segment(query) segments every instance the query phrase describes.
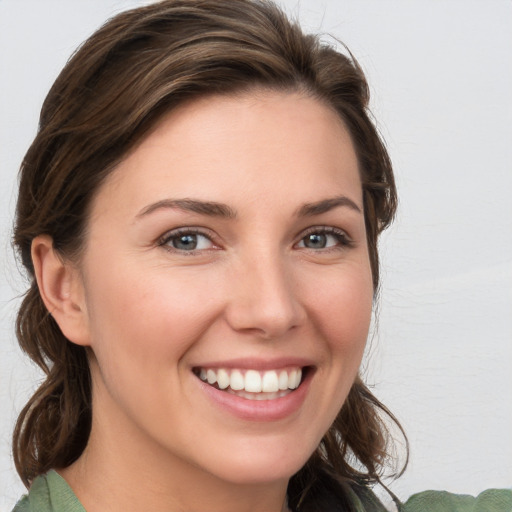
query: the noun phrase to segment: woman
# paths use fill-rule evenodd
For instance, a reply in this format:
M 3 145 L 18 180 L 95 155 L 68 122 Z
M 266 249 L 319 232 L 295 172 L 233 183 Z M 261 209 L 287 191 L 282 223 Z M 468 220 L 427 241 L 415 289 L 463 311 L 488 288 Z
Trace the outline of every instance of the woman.
M 357 377 L 379 279 L 377 237 L 394 217 L 396 194 L 389 158 L 367 113 L 368 91 L 364 77 L 355 61 L 305 35 L 270 3 L 223 0 L 200 2 L 172 0 L 127 12 L 111 20 L 85 43 L 66 66 L 45 100 L 38 134 L 23 162 L 14 241 L 33 282 L 18 315 L 18 336 L 22 347 L 45 371 L 48 377 L 21 413 L 14 435 L 14 455 L 19 474 L 31 492 L 14 510 L 289 510 L 382 510 L 381 505 L 366 485 L 378 481 L 388 458 L 387 437 L 379 412 L 388 413 Z

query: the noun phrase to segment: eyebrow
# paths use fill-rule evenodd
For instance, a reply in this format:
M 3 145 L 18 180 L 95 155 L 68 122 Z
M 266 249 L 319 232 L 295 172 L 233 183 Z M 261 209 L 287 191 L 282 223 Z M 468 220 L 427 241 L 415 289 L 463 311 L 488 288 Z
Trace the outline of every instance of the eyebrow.
M 300 207 L 297 215 L 300 217 L 304 217 L 318 215 L 329 211 L 338 207 L 347 207 L 352 210 L 362 214 L 361 208 L 351 199 L 343 195 L 325 199 L 311 203 L 307 203 Z
M 177 209 L 196 213 L 204 215 L 231 219 L 236 217 L 236 212 L 229 206 L 221 203 L 191 199 L 164 199 L 151 204 L 142 209 L 137 215 L 136 218 L 138 219 L 150 214 L 159 209 Z
M 225 204 L 211 201 L 205 201 L 187 198 L 185 199 L 164 199 L 151 204 L 143 208 L 136 216 L 137 220 L 150 214 L 160 209 L 177 209 L 214 217 L 233 219 L 237 218 L 237 212 L 229 206 Z M 296 216 L 303 217 L 318 215 L 339 207 L 346 207 L 359 213 L 362 213 L 361 208 L 351 199 L 345 196 L 336 196 L 336 197 L 324 199 L 319 201 L 302 205 L 297 211 Z

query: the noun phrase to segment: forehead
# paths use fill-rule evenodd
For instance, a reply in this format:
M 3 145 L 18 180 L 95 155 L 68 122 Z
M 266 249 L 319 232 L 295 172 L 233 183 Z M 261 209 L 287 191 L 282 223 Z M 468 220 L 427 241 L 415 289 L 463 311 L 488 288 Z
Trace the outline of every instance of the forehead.
M 349 134 L 338 114 L 317 99 L 298 93 L 267 91 L 253 91 L 238 95 L 205 97 L 183 105 L 166 115 L 153 130 L 117 167 L 102 186 L 93 203 L 93 210 L 118 201 L 128 208 L 140 208 L 159 197 L 197 197 L 204 194 L 229 203 L 259 201 L 268 202 L 288 200 L 292 201 L 313 202 L 324 196 L 349 192 L 360 202 L 361 189 L 357 159 Z

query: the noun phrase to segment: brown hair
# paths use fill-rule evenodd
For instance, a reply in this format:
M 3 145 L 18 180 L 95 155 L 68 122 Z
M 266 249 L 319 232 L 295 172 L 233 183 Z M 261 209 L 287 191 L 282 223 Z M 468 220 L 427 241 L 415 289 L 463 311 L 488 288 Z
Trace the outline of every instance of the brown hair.
M 378 235 L 390 224 L 396 210 L 396 192 L 389 156 L 368 113 L 369 92 L 362 70 L 351 55 L 345 55 L 311 35 L 306 35 L 271 2 L 252 0 L 168 0 L 122 13 L 110 20 L 80 47 L 57 78 L 43 105 L 38 133 L 22 162 L 14 241 L 32 283 L 20 308 L 17 321 L 17 334 L 21 348 L 45 371 L 46 379 L 19 415 L 13 438 L 14 462 L 25 485 L 49 469 L 68 466 L 79 457 L 87 444 L 91 423 L 91 385 L 86 350 L 68 341 L 43 305 L 34 276 L 30 252 L 32 240 L 39 234 L 51 235 L 54 246 L 66 259 L 79 256 L 87 225 L 88 205 L 107 175 L 158 121 L 178 104 L 209 94 L 232 94 L 258 87 L 289 91 L 301 91 L 329 105 L 340 115 L 352 136 L 360 166 L 368 244 L 375 292 L 379 284 Z M 379 413 L 384 412 L 400 427 L 393 416 L 370 392 L 358 376 L 341 411 L 315 454 L 290 483 L 290 502 L 302 500 L 321 471 L 335 474 L 342 479 L 377 481 L 387 460 L 389 436 Z

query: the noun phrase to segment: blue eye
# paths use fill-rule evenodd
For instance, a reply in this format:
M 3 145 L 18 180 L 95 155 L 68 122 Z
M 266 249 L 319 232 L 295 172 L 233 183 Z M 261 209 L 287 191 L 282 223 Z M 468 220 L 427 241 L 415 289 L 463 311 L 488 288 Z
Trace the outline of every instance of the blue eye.
M 326 249 L 343 246 L 347 246 L 351 243 L 347 236 L 343 231 L 332 228 L 326 228 L 320 229 L 316 228 L 303 237 L 298 244 L 298 247 L 316 250 Z
M 164 238 L 161 243 L 162 246 L 166 246 L 172 249 L 179 251 L 189 252 L 208 249 L 214 247 L 213 242 L 206 235 L 196 232 L 188 230 L 186 231 L 181 230 L 177 232 L 167 234 Z
M 322 249 L 327 247 L 328 241 L 328 235 L 321 233 L 312 233 L 303 238 L 303 242 L 305 247 L 312 249 Z

